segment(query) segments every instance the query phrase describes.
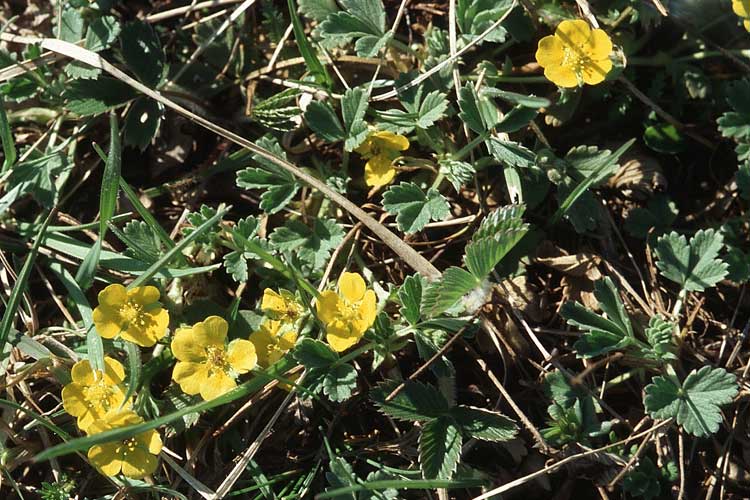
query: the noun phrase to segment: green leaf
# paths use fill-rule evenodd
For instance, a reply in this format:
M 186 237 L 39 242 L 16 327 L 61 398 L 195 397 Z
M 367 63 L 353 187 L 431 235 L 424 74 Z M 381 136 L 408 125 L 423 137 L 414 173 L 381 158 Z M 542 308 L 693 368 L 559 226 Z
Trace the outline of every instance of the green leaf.
M 339 11 L 340 9 L 334 0 L 298 0 L 299 8 L 299 12 L 306 16 L 311 18 L 317 22 L 321 22 L 326 19 L 329 15 Z
M 490 87 L 486 87 L 482 90 L 486 95 L 499 98 L 513 104 L 536 109 L 549 107 L 551 104 L 550 100 L 545 98 L 532 95 L 526 95 L 512 92 Z
M 646 386 L 644 402 L 646 410 L 653 418 L 660 419 L 673 418 L 689 433 L 699 437 L 709 436 L 717 431 L 722 420 L 720 407 L 731 402 L 738 391 L 735 374 L 728 373 L 723 368 L 704 367 L 697 371 L 693 370 L 682 384 L 673 376 L 658 376 L 653 378 L 652 383 Z
M 138 20 L 126 24 L 120 37 L 121 51 L 126 64 L 143 84 L 151 88 L 157 87 L 161 81 L 165 72 L 165 56 L 159 39 L 150 24 Z
M 255 121 L 266 127 L 283 132 L 291 131 L 297 128 L 296 118 L 301 114 L 301 110 L 295 101 L 300 96 L 301 92 L 297 89 L 288 89 L 261 100 L 255 102 L 251 110 L 250 118 Z
M 661 153 L 674 154 L 684 151 L 686 144 L 684 138 L 674 125 L 665 123 L 659 123 L 646 128 L 643 135 L 645 144 L 653 150 Z
M 452 422 L 449 418 L 442 417 L 425 423 L 419 438 L 419 460 L 424 479 L 450 479 L 455 471 L 460 458 L 462 442 L 460 430 Z
M 17 157 L 13 135 L 10 126 L 5 109 L 2 94 L 0 94 L 0 139 L 2 146 L 4 157 L 3 164 L 0 172 L 6 172 L 15 164 Z
M 522 106 L 519 105 L 510 110 L 495 126 L 496 133 L 509 133 L 517 131 L 525 127 L 537 116 L 538 112 L 536 109 Z
M 136 100 L 129 110 L 125 120 L 124 133 L 125 144 L 131 146 L 137 147 L 142 151 L 146 149 L 158 132 L 159 127 L 164 114 L 164 108 L 162 104 L 152 99 L 143 97 Z
M 262 189 L 260 208 L 270 214 L 276 213 L 285 207 L 298 192 L 299 185 L 292 175 L 286 171 L 280 170 L 273 163 L 254 153 L 252 157 L 254 161 L 261 165 L 261 168 L 248 168 L 238 172 L 236 182 L 239 187 L 246 189 Z M 282 159 L 286 159 L 286 154 L 276 139 L 270 136 L 264 136 L 257 141 L 257 145 L 273 153 Z
M 322 268 L 327 262 L 331 253 L 343 240 L 344 234 L 343 230 L 335 219 L 315 219 L 312 229 L 298 220 L 288 220 L 284 226 L 276 228 L 270 236 L 271 241 L 276 249 L 285 252 L 291 252 L 297 254 L 299 258 L 311 265 L 313 269 Z
M 64 41 L 72 43 L 77 43 L 83 38 L 84 28 L 84 20 L 83 18 L 77 9 L 67 8 L 62 11 L 62 13 L 59 26 L 60 30 L 56 37 Z
M 95 80 L 77 80 L 67 83 L 64 95 L 66 99 L 66 108 L 70 111 L 81 116 L 97 115 L 123 105 L 137 96 L 136 91 L 126 84 L 116 79 L 108 77 L 101 77 Z
M 750 114 L 730 112 L 725 112 L 721 117 L 717 119 L 718 128 L 724 137 L 733 138 L 737 140 L 745 140 L 750 138 Z
M 367 124 L 364 120 L 365 114 L 368 107 L 368 94 L 360 87 L 346 90 L 341 102 L 341 107 L 346 138 L 345 145 L 345 150 L 351 152 L 365 140 L 368 134 Z
M 472 40 L 480 35 L 485 31 L 515 4 L 508 0 L 458 0 L 456 3 L 456 15 L 457 25 L 460 31 L 468 41 Z M 501 25 L 490 32 L 484 39 L 486 41 L 501 43 L 505 41 L 506 35 L 506 30 Z
M 417 273 L 406 278 L 398 291 L 398 296 L 401 303 L 401 307 L 400 311 L 402 316 L 406 319 L 409 324 L 416 325 L 420 319 L 421 315 L 421 308 L 422 294 L 425 283 L 424 278 Z
M 332 86 L 332 80 L 325 67 L 320 61 L 314 51 L 312 46 L 305 33 L 304 28 L 296 10 L 294 0 L 287 0 L 287 5 L 297 46 L 303 58 L 308 69 L 318 84 L 328 87 Z
M 499 120 L 499 114 L 497 109 L 492 100 L 484 96 L 478 95 L 474 87 L 471 83 L 467 83 L 459 92 L 459 99 L 458 103 L 460 108 L 459 117 L 471 130 L 479 134 L 483 134 L 493 127 Z
M 622 349 L 632 344 L 634 340 L 632 326 L 616 287 L 608 276 L 594 283 L 594 294 L 600 306 L 606 317 L 598 315 L 576 302 L 566 302 L 561 309 L 560 313 L 567 323 L 584 331 L 584 335 L 574 344 L 578 357 L 588 358 L 603 354 L 613 350 Z
M 462 297 L 480 286 L 481 281 L 464 269 L 457 267 L 450 267 L 443 272 L 440 279 L 429 284 L 423 295 L 422 302 L 422 310 L 425 317 L 434 317 L 449 309 L 455 305 Z
M 579 183 L 589 179 L 590 186 L 595 187 L 603 184 L 606 180 L 617 172 L 620 166 L 617 163 L 617 159 L 613 159 L 613 153 L 609 150 L 601 150 L 596 146 L 578 146 L 570 149 L 563 159 L 569 165 L 567 170 L 572 179 Z
M 677 216 L 678 212 L 676 205 L 667 195 L 662 194 L 658 194 L 650 200 L 645 208 L 637 207 L 629 211 L 624 226 L 625 230 L 634 237 L 642 238 L 646 238 L 653 227 L 653 233 L 657 236 L 663 233 L 671 227 Z
M 294 350 L 294 358 L 308 369 L 325 368 L 338 361 L 339 357 L 328 345 L 320 341 L 309 338 L 303 338 L 297 345 Z
M 502 140 L 492 136 L 486 143 L 490 154 L 504 166 L 527 168 L 532 167 L 535 163 L 536 155 L 530 150 L 524 146 L 515 142 Z
M 645 332 L 646 337 L 651 349 L 644 353 L 648 358 L 659 360 L 673 360 L 678 358 L 673 352 L 675 346 L 672 339 L 675 328 L 675 324 L 658 315 L 651 318 Z
M 723 235 L 712 229 L 697 231 L 688 243 L 685 237 L 673 232 L 658 239 L 655 251 L 657 258 L 656 266 L 660 269 L 663 276 L 679 284 L 686 291 L 702 291 L 715 285 L 727 275 L 728 267 L 718 256 L 719 252 L 723 247 Z
M 497 412 L 484 409 L 461 405 L 451 409 L 451 415 L 464 433 L 474 438 L 486 441 L 499 442 L 507 441 L 515 437 L 518 431 L 517 427 L 511 419 Z
M 523 222 L 522 217 L 525 209 L 524 205 L 509 205 L 495 211 L 482 221 L 482 223 L 470 242 L 466 247 L 464 261 L 467 268 L 477 279 L 482 280 L 488 275 L 502 259 L 521 239 L 527 233 L 529 226 Z
M 313 101 L 308 106 L 304 115 L 305 120 L 310 128 L 322 139 L 329 142 L 335 142 L 346 139 L 347 135 L 338 117 L 328 103 L 323 102 Z
M 386 11 L 381 0 L 340 0 L 343 10 L 329 14 L 319 27 L 319 32 L 322 37 L 338 44 L 342 44 L 358 38 L 355 47 L 358 57 L 374 57 L 387 39 L 386 35 L 385 18 Z
M 441 172 L 443 172 L 446 178 L 453 186 L 456 191 L 460 191 L 461 187 L 468 184 L 473 180 L 476 170 L 473 165 L 467 162 L 448 159 L 441 159 L 439 163 Z
M 746 161 L 743 164 L 739 165 L 738 170 L 736 176 L 736 181 L 739 191 L 740 197 L 746 200 L 750 201 L 750 162 Z
M 344 363 L 335 366 L 329 369 L 326 374 L 323 383 L 323 391 L 332 401 L 339 402 L 346 400 L 350 397 L 357 386 L 357 372 L 351 365 Z
M 143 367 L 140 350 L 138 346 L 131 342 L 125 341 L 124 345 L 127 356 L 128 364 L 127 390 L 125 396 L 123 404 L 126 404 L 139 388 L 141 381 Z
M 450 208 L 446 199 L 436 190 L 431 188 L 426 194 L 416 185 L 412 183 L 402 182 L 401 184 L 392 186 L 383 194 L 383 206 L 390 214 L 395 214 L 399 229 L 407 233 L 413 233 L 421 230 L 430 220 L 439 221 L 447 217 L 450 213 Z
M 120 33 L 121 29 L 120 25 L 116 18 L 112 16 L 103 16 L 97 18 L 89 25 L 86 33 L 85 48 L 94 52 L 98 52 L 109 48 L 116 39 Z
M 164 253 L 164 247 L 159 237 L 150 225 L 144 221 L 136 220 L 130 220 L 123 228 L 118 236 L 127 247 L 126 253 L 131 256 L 142 261 L 152 263 L 157 260 Z
M 238 251 L 233 251 L 224 255 L 223 259 L 223 263 L 226 270 L 236 282 L 241 283 L 248 281 L 248 265 L 247 260 L 250 256 L 246 252 Z
M 444 117 L 448 107 L 448 101 L 445 95 L 439 91 L 435 90 L 427 94 L 422 101 L 420 105 L 416 126 L 425 129 L 431 126 L 437 121 Z
M 392 381 L 382 383 L 370 392 L 370 397 L 382 412 L 396 419 L 412 421 L 423 421 L 437 418 L 447 414 L 450 409 L 449 403 L 437 388 L 417 381 L 406 381 L 402 390 L 390 401 L 385 400 L 399 384 Z

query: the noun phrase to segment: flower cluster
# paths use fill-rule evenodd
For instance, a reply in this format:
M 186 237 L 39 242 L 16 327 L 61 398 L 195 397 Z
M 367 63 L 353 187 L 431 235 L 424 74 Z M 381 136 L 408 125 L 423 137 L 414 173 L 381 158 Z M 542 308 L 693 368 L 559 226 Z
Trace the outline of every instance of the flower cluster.
M 732 0 L 732 6 L 734 13 L 742 19 L 744 28 L 750 33 L 750 0 Z
M 298 336 L 297 323 L 302 315 L 303 309 L 290 291 L 282 290 L 278 293 L 270 289 L 265 289 L 261 304 L 261 308 L 268 316 L 256 331 L 251 334 L 249 339 L 253 344 L 257 353 L 259 366 L 266 368 L 272 365 L 282 358 L 295 344 Z
M 365 281 L 359 274 L 344 272 L 340 277 L 338 283 L 338 292 L 330 290 L 322 292 L 317 302 L 317 316 L 325 325 L 328 342 L 332 349 L 338 352 L 344 351 L 358 342 L 367 330 L 374 323 L 377 311 L 375 294 L 373 290 L 367 289 Z
M 610 37 L 602 29 L 596 29 L 592 30 L 587 22 L 582 20 L 565 20 L 559 24 L 554 34 L 544 37 L 539 41 L 536 56 L 537 63 L 544 68 L 544 75 L 551 81 L 560 87 L 569 88 L 580 86 L 584 84 L 595 85 L 602 82 L 612 68 L 610 57 L 613 47 Z
M 373 131 L 355 151 L 367 159 L 365 167 L 365 181 L 368 186 L 384 186 L 390 183 L 394 178 L 396 174 L 396 170 L 393 165 L 393 160 L 400 156 L 400 152 L 408 149 L 410 145 L 409 140 L 404 136 L 388 131 Z
M 158 303 L 160 295 L 158 288 L 152 286 L 136 287 L 130 290 L 119 284 L 113 284 L 108 286 L 98 294 L 99 306 L 93 310 L 93 320 L 97 331 L 103 338 L 112 339 L 119 336 L 123 339 L 144 347 L 151 347 L 166 334 L 169 321 L 169 313 Z

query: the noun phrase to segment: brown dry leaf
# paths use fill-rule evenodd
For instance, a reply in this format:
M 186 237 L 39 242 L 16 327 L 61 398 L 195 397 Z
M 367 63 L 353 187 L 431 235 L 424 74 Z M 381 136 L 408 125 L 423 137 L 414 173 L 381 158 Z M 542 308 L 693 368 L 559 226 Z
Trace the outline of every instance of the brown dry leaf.
M 641 153 L 636 153 L 622 163 L 618 171 L 610 179 L 608 183 L 610 187 L 614 188 L 620 191 L 627 197 L 644 200 L 649 198 L 653 195 L 654 191 L 663 191 L 667 186 L 667 180 L 658 161 L 654 158 L 648 155 Z
M 598 267 L 602 259 L 596 254 L 585 252 L 569 255 L 563 250 L 547 241 L 542 244 L 537 254 L 536 262 L 547 266 L 563 274 L 561 281 L 563 289 L 563 301 L 570 300 L 579 301 L 589 308 L 598 309 L 598 303 L 593 294 L 593 283 L 603 277 Z

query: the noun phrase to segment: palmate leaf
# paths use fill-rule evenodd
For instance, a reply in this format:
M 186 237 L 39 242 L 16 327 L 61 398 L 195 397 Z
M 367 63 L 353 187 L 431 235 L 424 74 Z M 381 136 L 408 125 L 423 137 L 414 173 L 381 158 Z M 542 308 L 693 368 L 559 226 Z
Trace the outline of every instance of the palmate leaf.
M 451 308 L 464 296 L 480 286 L 481 281 L 464 269 L 455 266 L 449 268 L 444 271 L 440 279 L 431 283 L 423 293 L 422 300 L 422 310 L 425 317 L 434 317 Z
M 398 291 L 398 297 L 401 304 L 401 315 L 406 319 L 409 324 L 414 325 L 418 322 L 421 316 L 421 303 L 423 291 L 426 284 L 423 277 L 419 274 L 415 274 L 406 278 Z
M 524 205 L 509 205 L 495 211 L 483 220 L 479 228 L 472 238 L 472 242 L 467 245 L 464 260 L 467 269 L 479 280 L 484 279 L 528 231 L 529 227 L 521 218 L 525 210 Z
M 713 434 L 718 430 L 722 419 L 720 407 L 732 401 L 738 390 L 735 374 L 727 373 L 723 368 L 715 368 L 706 366 L 697 371 L 693 370 L 682 383 L 673 375 L 654 377 L 651 384 L 646 387 L 644 403 L 646 409 L 651 416 L 658 419 L 674 418 L 679 425 L 683 426 L 685 431 L 698 437 L 703 437 Z
M 267 213 L 272 214 L 281 210 L 289 203 L 299 190 L 299 185 L 291 174 L 277 168 L 274 164 L 260 156 L 252 155 L 253 160 L 259 164 L 262 168 L 248 168 L 237 172 L 236 186 L 246 189 L 262 189 L 260 207 Z M 270 136 L 264 136 L 257 141 L 258 145 L 270 151 L 281 158 L 286 159 L 286 154 L 276 139 Z
M 688 242 L 685 237 L 673 232 L 658 239 L 655 251 L 658 259 L 656 265 L 665 277 L 679 284 L 685 291 L 701 291 L 713 286 L 724 278 L 728 272 L 728 265 L 717 257 L 723 246 L 723 238 L 722 234 L 712 229 L 700 230 Z
M 631 324 L 618 293 L 617 288 L 608 276 L 594 283 L 594 294 L 602 310 L 606 313 L 607 317 L 596 314 L 578 302 L 566 302 L 561 309 L 560 313 L 569 325 L 577 327 L 585 333 L 574 345 L 579 357 L 587 358 L 603 354 L 613 350 L 622 349 L 630 345 L 635 341 Z
M 419 441 L 419 459 L 424 479 L 450 479 L 455 471 L 460 458 L 461 448 L 463 440 L 459 429 L 447 416 L 426 422 L 423 426 Z
M 355 48 L 359 57 L 374 57 L 387 40 L 386 29 L 386 11 L 381 0 L 341 0 L 342 10 L 329 14 L 319 27 L 319 32 L 322 37 L 336 44 L 340 45 L 357 38 Z
M 299 257 L 313 268 L 318 269 L 325 265 L 332 251 L 343 241 L 344 233 L 342 229 L 335 219 L 315 219 L 312 228 L 297 220 L 289 220 L 284 226 L 276 228 L 270 237 L 274 247 L 280 251 L 296 253 Z
M 390 213 L 396 215 L 396 219 L 399 229 L 407 233 L 413 233 L 423 229 L 425 225 L 431 221 L 439 221 L 445 219 L 450 213 L 450 208 L 446 199 L 436 189 L 429 189 L 426 194 L 417 185 L 412 183 L 403 182 L 398 185 L 391 186 L 383 195 L 383 207 Z

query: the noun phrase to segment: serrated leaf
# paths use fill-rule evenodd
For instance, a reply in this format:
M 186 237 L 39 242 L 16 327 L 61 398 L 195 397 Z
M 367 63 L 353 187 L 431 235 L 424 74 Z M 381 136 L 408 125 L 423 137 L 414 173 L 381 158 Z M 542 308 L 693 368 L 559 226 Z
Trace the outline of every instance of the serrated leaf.
M 415 421 L 422 421 L 437 418 L 448 413 L 450 409 L 448 402 L 438 389 L 432 386 L 415 381 L 406 381 L 403 389 L 390 401 L 384 401 L 399 384 L 395 382 L 383 382 L 370 392 L 370 397 L 383 413 L 397 419 Z
M 510 205 L 495 211 L 483 221 L 481 226 L 472 238 L 471 242 L 466 247 L 464 261 L 467 268 L 477 279 L 482 280 L 489 274 L 502 259 L 521 239 L 525 235 L 529 228 L 521 219 L 524 209 L 523 205 Z
M 339 11 L 339 7 L 334 0 L 298 0 L 299 12 L 306 16 L 311 18 L 316 21 L 321 22 L 326 19 L 329 15 Z
M 570 149 L 563 159 L 569 166 L 568 173 L 577 183 L 588 179 L 591 186 L 595 187 L 601 184 L 618 171 L 619 166 L 617 160 L 611 161 L 613 153 L 609 149 L 601 150 L 596 146 L 578 146 Z
M 645 352 L 645 356 L 659 360 L 665 360 L 678 359 L 672 352 L 674 348 L 674 344 L 672 340 L 673 334 L 676 325 L 670 321 L 659 315 L 650 318 L 648 327 L 646 328 L 645 333 L 648 343 L 651 347 L 650 351 Z
M 164 73 L 165 57 L 159 39 L 150 24 L 138 20 L 126 24 L 122 31 L 120 39 L 122 54 L 126 64 L 144 85 L 153 88 L 159 84 Z
M 421 316 L 421 309 L 422 293 L 424 285 L 424 279 L 418 274 L 407 277 L 404 281 L 398 292 L 399 301 L 401 302 L 401 315 L 412 325 L 416 325 Z
M 502 140 L 492 136 L 486 143 L 486 144 L 491 155 L 503 165 L 524 168 L 531 168 L 535 163 L 536 155 L 530 150 L 524 146 L 515 142 Z
M 364 120 L 365 114 L 368 107 L 368 94 L 360 87 L 346 90 L 341 102 L 341 108 L 346 139 L 345 142 L 345 150 L 351 152 L 357 147 L 366 139 L 368 132 L 367 124 Z
M 62 11 L 62 13 L 59 26 L 60 30 L 56 37 L 69 43 L 76 43 L 83 38 L 84 28 L 84 20 L 83 18 L 77 9 L 67 8 Z
M 97 17 L 88 27 L 86 34 L 85 47 L 94 52 L 98 52 L 106 49 L 110 47 L 112 43 L 116 40 L 121 30 L 120 25 L 116 18 L 112 16 Z
M 137 147 L 142 151 L 149 145 L 158 132 L 159 126 L 163 116 L 164 108 L 162 104 L 152 99 L 146 98 L 139 98 L 133 104 L 126 117 L 124 129 L 125 143 L 131 146 Z
M 315 219 L 312 229 L 298 220 L 289 220 L 284 226 L 276 228 L 270 236 L 270 240 L 278 250 L 295 253 L 303 260 L 308 263 L 315 269 L 321 268 L 326 264 L 331 253 L 343 240 L 344 234 L 343 230 L 335 219 Z
M 467 162 L 448 159 L 444 159 L 440 161 L 440 169 L 444 174 L 446 178 L 452 185 L 456 191 L 460 191 L 461 187 L 468 184 L 473 180 L 476 170 L 473 165 Z
M 236 182 L 237 186 L 247 189 L 262 189 L 260 208 L 270 214 L 276 213 L 285 207 L 298 192 L 299 185 L 292 175 L 285 171 L 280 170 L 272 162 L 254 153 L 252 159 L 259 164 L 262 168 L 248 168 L 238 172 Z M 270 136 L 264 136 L 257 141 L 258 145 L 270 151 L 280 158 L 286 159 L 286 154 L 276 139 Z
M 343 10 L 329 14 L 319 27 L 319 33 L 324 39 L 328 39 L 336 44 L 342 44 L 354 39 L 358 39 L 355 45 L 358 57 L 372 57 L 378 52 L 380 47 L 387 41 L 385 22 L 385 8 L 380 0 L 340 0 Z
M 495 126 L 495 131 L 499 133 L 509 133 L 517 131 L 525 127 L 537 116 L 538 112 L 536 109 L 522 106 L 519 105 L 510 110 Z
M 421 469 L 424 479 L 450 479 L 456 469 L 460 457 L 462 442 L 460 430 L 447 418 L 443 417 L 426 422 L 423 426 L 419 441 L 419 457 Z
M 416 184 L 403 182 L 401 184 L 392 186 L 383 194 L 383 206 L 390 214 L 395 214 L 399 229 L 407 233 L 419 232 L 429 221 L 441 221 L 451 213 L 447 200 L 435 189 L 429 189 L 426 195 Z
M 713 286 L 720 281 L 727 275 L 729 266 L 718 257 L 719 251 L 724 247 L 722 234 L 712 229 L 697 231 L 688 243 L 685 237 L 673 232 L 658 239 L 655 251 L 657 258 L 656 266 L 660 269 L 663 276 L 679 284 L 685 291 L 701 291 Z
M 578 356 L 587 358 L 603 354 L 618 349 L 622 349 L 632 344 L 634 340 L 632 326 L 616 287 L 609 277 L 605 277 L 594 284 L 594 294 L 602 310 L 607 316 L 601 316 L 589 310 L 584 306 L 576 302 L 566 302 L 561 309 L 560 313 L 570 326 L 575 326 L 586 333 L 574 344 Z
M 433 317 L 451 308 L 465 295 L 480 286 L 481 282 L 477 278 L 467 271 L 458 267 L 450 267 L 444 271 L 440 279 L 431 283 L 423 293 L 422 306 L 422 310 L 425 317 Z
M 456 17 L 458 28 L 467 40 L 472 40 L 480 35 L 485 31 L 509 9 L 515 4 L 507 0 L 458 0 L 456 3 Z M 506 29 L 501 25 L 490 32 L 484 39 L 491 42 L 502 43 L 506 37 Z
M 490 87 L 484 88 L 484 93 L 489 96 L 502 99 L 515 105 L 519 105 L 536 109 L 548 107 L 552 104 L 549 99 L 544 98 L 531 95 L 526 95 Z
M 326 375 L 323 382 L 323 391 L 325 395 L 329 397 L 332 401 L 339 402 L 346 400 L 351 396 L 357 385 L 357 372 L 351 365 L 344 363 L 333 367 L 327 371 Z
M 704 367 L 697 371 L 693 370 L 682 384 L 673 376 L 658 376 L 653 378 L 652 383 L 645 388 L 644 404 L 647 412 L 654 418 L 660 419 L 673 418 L 689 433 L 699 437 L 711 435 L 717 431 L 722 420 L 720 407 L 732 401 L 738 390 L 736 377 L 722 368 Z
M 338 117 L 328 103 L 323 102 L 313 101 L 308 106 L 305 112 L 304 118 L 309 127 L 322 139 L 329 142 L 336 142 L 345 139 L 346 133 Z
M 448 107 L 448 102 L 445 95 L 439 91 L 435 90 L 425 96 L 420 105 L 416 126 L 425 129 L 431 126 L 445 115 Z
M 116 79 L 107 77 L 101 77 L 95 80 L 74 80 L 68 83 L 63 95 L 66 99 L 65 107 L 72 112 L 82 116 L 101 114 L 124 104 L 137 96 L 136 92 L 128 85 Z
M 294 358 L 301 364 L 310 369 L 321 368 L 326 368 L 339 359 L 338 355 L 328 347 L 328 345 L 320 341 L 308 338 L 303 338 L 297 345 L 294 350 Z
M 223 259 L 223 263 L 226 270 L 236 282 L 243 283 L 247 281 L 249 276 L 248 273 L 248 266 L 247 259 L 250 257 L 244 252 L 235 250 L 224 255 Z
M 493 127 L 499 121 L 499 114 L 497 109 L 492 100 L 478 94 L 472 84 L 466 84 L 459 92 L 459 99 L 458 103 L 460 108 L 459 117 L 471 130 L 479 134 L 483 134 Z
M 659 194 L 650 200 L 645 208 L 638 207 L 629 211 L 624 226 L 625 230 L 633 236 L 641 238 L 646 238 L 653 227 L 654 234 L 658 236 L 670 228 L 677 216 L 678 212 L 676 205 L 669 197 L 663 194 Z
M 465 434 L 477 439 L 496 442 L 508 441 L 516 436 L 518 429 L 513 420 L 497 412 L 484 409 L 461 405 L 451 410 L 451 415 Z
M 717 119 L 718 128 L 724 137 L 733 138 L 737 140 L 744 140 L 750 138 L 750 114 L 733 112 L 725 112 L 722 116 Z

